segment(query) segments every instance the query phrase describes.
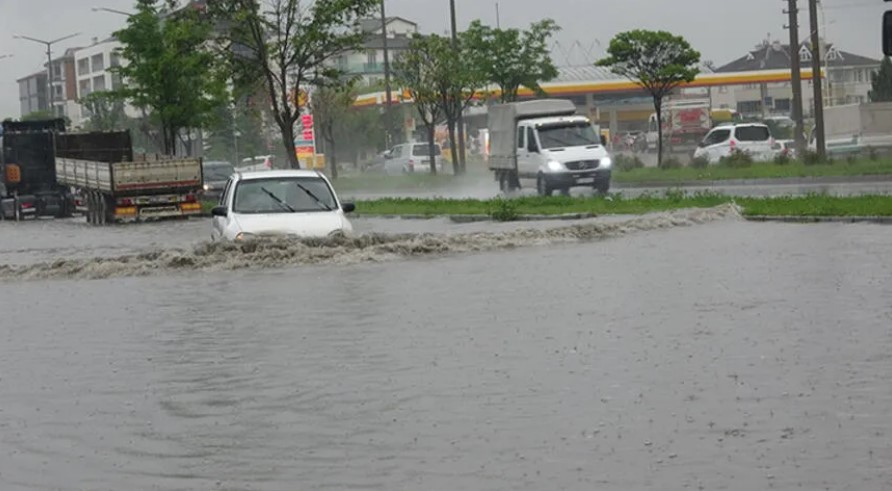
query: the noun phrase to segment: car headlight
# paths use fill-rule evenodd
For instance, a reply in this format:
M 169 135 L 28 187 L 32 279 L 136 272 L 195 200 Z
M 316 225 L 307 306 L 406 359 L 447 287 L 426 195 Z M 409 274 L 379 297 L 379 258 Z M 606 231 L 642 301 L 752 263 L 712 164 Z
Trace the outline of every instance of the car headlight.
M 547 169 L 550 171 L 561 171 L 565 169 L 564 165 L 558 161 L 552 160 L 547 162 Z
M 236 241 L 245 241 L 254 239 L 257 236 L 254 234 L 242 232 L 238 234 L 237 234 L 235 238 Z
M 211 188 L 210 187 L 208 184 L 204 184 L 203 187 L 204 190 L 207 191 Z
M 600 160 L 600 167 L 607 169 L 610 169 L 612 166 L 612 158 L 610 157 L 606 157 Z

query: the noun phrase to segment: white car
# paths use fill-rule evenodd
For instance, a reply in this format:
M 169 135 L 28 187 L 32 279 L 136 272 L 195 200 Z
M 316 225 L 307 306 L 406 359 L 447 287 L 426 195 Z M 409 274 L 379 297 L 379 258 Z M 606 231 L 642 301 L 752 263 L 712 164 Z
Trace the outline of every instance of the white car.
M 428 143 L 416 143 L 397 144 L 389 151 L 384 154 L 385 160 L 384 168 L 386 173 L 392 175 L 404 173 L 430 173 L 430 151 Z M 443 171 L 443 164 L 441 154 L 441 149 L 438 144 L 434 144 L 434 156 L 438 171 Z
M 775 142 L 767 125 L 761 124 L 731 124 L 713 128 L 699 144 L 694 153 L 694 158 L 705 158 L 711 163 L 718 163 L 724 158 L 731 156 L 734 151 L 740 151 L 750 154 L 757 161 L 771 161 L 776 154 Z
M 354 211 L 354 203 L 341 203 L 327 178 L 319 172 L 310 170 L 271 170 L 273 171 L 236 172 L 227 183 L 218 206 L 212 209 L 213 222 L 212 239 L 217 240 L 240 241 L 266 236 L 323 237 L 352 234 L 353 228 L 345 214 Z

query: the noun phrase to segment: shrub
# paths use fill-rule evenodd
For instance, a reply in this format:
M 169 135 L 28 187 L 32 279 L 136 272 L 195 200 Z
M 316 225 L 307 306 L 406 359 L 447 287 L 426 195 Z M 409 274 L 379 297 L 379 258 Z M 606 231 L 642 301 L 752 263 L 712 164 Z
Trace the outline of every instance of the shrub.
M 876 148 L 872 147 L 868 147 L 867 150 L 869 160 L 873 161 L 877 161 L 879 158 L 879 153 Z
M 787 165 L 787 164 L 791 163 L 791 159 L 787 153 L 780 153 L 775 157 L 774 162 L 775 164 L 780 165 Z
M 623 154 L 615 155 L 615 167 L 620 171 L 628 171 L 644 167 L 644 164 L 641 160 L 636 154 L 631 156 Z
M 677 157 L 669 156 L 664 158 L 660 167 L 660 168 L 664 170 L 679 169 L 683 167 L 681 161 Z
M 517 205 L 511 201 L 498 197 L 488 202 L 487 207 L 487 212 L 492 219 L 500 222 L 513 221 L 517 219 L 519 215 L 517 211 Z
M 701 157 L 696 157 L 692 159 L 690 163 L 690 167 L 698 169 L 703 169 L 708 167 L 710 161 L 706 157 L 700 156 Z
M 735 148 L 729 156 L 722 158 L 722 164 L 732 168 L 745 168 L 750 167 L 753 163 L 753 159 L 751 155 Z
M 815 165 L 819 165 L 824 163 L 820 157 L 817 152 L 810 150 L 804 150 L 802 157 L 802 161 L 804 165 L 808 166 Z

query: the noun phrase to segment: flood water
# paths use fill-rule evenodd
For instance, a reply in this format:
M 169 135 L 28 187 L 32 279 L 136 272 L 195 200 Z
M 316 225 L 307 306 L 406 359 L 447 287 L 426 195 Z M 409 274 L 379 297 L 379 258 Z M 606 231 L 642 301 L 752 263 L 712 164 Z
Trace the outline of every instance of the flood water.
M 728 218 L 577 242 L 537 240 L 488 250 L 444 250 L 358 262 L 289 265 L 249 270 L 190 269 L 82 280 L 47 273 L 46 278 L 8 276 L 0 282 L 0 491 L 86 490 L 513 490 L 780 489 L 879 490 L 892 488 L 892 232 L 885 226 L 842 224 L 801 225 L 754 223 Z M 79 245 L 80 256 L 125 254 L 139 241 L 120 238 L 117 249 Z M 186 225 L 146 241 L 177 237 L 178 248 L 204 238 Z M 23 264 L 55 259 L 51 253 L 19 252 L 7 242 L 0 249 Z

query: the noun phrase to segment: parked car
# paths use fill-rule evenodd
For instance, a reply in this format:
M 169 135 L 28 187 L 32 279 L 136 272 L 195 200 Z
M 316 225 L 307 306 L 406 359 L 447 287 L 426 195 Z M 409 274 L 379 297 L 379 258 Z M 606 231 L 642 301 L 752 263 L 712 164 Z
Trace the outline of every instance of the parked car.
M 778 156 L 782 155 L 792 159 L 796 158 L 795 144 L 795 140 L 778 140 L 775 145 L 776 152 Z
M 757 161 L 771 161 L 775 155 L 775 142 L 767 125 L 763 124 L 731 124 L 717 127 L 710 130 L 698 146 L 694 153 L 694 158 L 705 158 L 711 163 L 717 163 L 730 156 L 736 151 L 748 153 Z
M 244 172 L 261 171 L 272 170 L 276 168 L 274 155 L 266 155 L 264 156 L 256 156 L 243 159 L 239 165 L 234 169 Z
M 202 163 L 203 171 L 203 190 L 202 194 L 205 199 L 214 200 L 218 200 L 222 193 L 224 188 L 230 177 L 234 172 L 234 167 L 230 162 L 224 161 L 207 161 Z
M 397 145 L 389 151 L 385 153 L 385 163 L 384 167 L 387 174 L 413 173 L 430 173 L 430 152 L 428 143 L 420 143 L 416 142 Z M 441 154 L 441 150 L 438 144 L 434 144 L 435 161 L 438 171 L 442 171 L 443 165 Z
M 347 235 L 352 233 L 352 226 L 345 214 L 354 211 L 354 203 L 343 203 L 339 201 L 328 179 L 319 172 L 310 170 L 272 170 L 274 171 L 236 172 L 226 185 L 218 207 L 213 208 L 212 238 L 216 240 L 238 241 L 267 236 L 326 237 L 340 234 Z

